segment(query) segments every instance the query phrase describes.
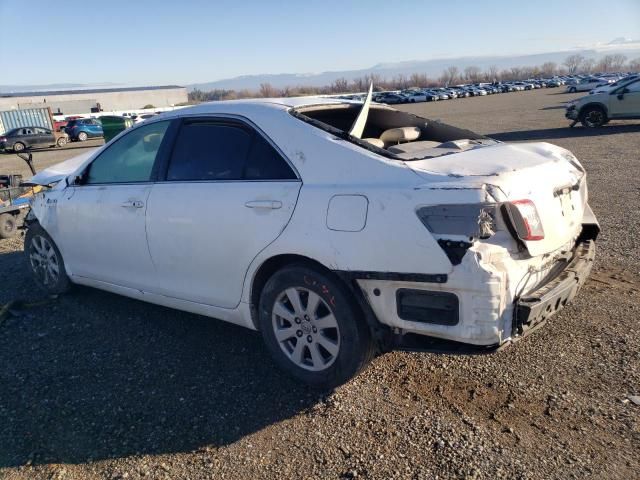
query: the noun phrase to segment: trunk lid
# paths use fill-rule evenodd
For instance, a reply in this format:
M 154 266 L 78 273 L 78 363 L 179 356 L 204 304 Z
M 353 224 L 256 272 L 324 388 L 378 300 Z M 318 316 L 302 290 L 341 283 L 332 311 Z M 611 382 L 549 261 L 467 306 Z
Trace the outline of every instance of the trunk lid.
M 553 252 L 566 245 L 577 237 L 581 231 L 583 215 L 587 206 L 587 187 L 585 170 L 569 151 L 548 143 L 529 143 L 527 144 L 501 144 L 475 148 L 464 152 L 427 159 L 406 162 L 417 174 L 433 180 L 435 175 L 448 175 L 447 182 L 451 182 L 451 177 L 459 178 L 462 183 L 471 180 L 475 183 L 479 181 L 499 188 L 505 196 L 499 201 L 511 201 L 528 199 L 534 202 L 544 230 L 544 239 L 524 242 L 532 256 Z

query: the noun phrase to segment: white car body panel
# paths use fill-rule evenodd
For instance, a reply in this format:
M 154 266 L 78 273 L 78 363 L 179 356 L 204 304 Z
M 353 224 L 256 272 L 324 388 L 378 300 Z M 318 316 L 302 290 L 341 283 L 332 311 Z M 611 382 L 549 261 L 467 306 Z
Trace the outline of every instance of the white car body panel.
M 245 119 L 257 126 L 281 151 L 294 168 L 302 181 L 147 183 L 114 187 L 74 186 L 73 181 L 101 149 L 43 171 L 33 178 L 34 183 L 49 184 L 59 182 L 54 188 L 35 196 L 32 213 L 58 244 L 72 281 L 174 308 L 210 316 L 255 329 L 251 311 L 253 280 L 262 264 L 279 255 L 296 255 L 312 259 L 329 269 L 342 272 L 384 272 L 448 276 L 447 283 L 438 284 L 379 279 L 357 280 L 379 321 L 393 328 L 480 345 L 502 343 L 510 337 L 514 298 L 538 284 L 557 257 L 571 247 L 580 233 L 583 217 L 589 213 L 584 170 L 573 156 L 565 150 L 545 143 L 485 146 L 450 155 L 406 162 L 384 157 L 291 116 L 291 107 L 346 102 L 321 98 L 292 99 L 211 103 L 159 115 L 158 120 L 181 117 L 214 115 Z M 455 268 L 438 243 L 444 236 L 431 234 L 415 213 L 421 206 L 499 202 L 520 199 L 533 199 L 545 226 L 545 240 L 525 242 L 530 254 L 522 254 L 513 238 L 505 230 L 473 245 Z M 397 315 L 393 293 L 399 286 L 455 292 L 460 299 L 460 323 L 454 327 L 403 321 Z M 134 199 L 142 201 L 140 209 L 121 206 Z
M 147 202 L 146 225 L 150 256 L 155 269 L 153 278 L 148 279 L 146 290 L 154 293 L 181 298 L 185 300 L 226 308 L 235 308 L 240 301 L 246 268 L 238 268 L 239 265 L 249 265 L 257 253 L 273 242 L 284 229 L 292 215 L 301 185 L 299 181 L 280 182 L 169 182 L 156 184 Z M 194 207 L 198 205 L 207 205 L 205 213 Z

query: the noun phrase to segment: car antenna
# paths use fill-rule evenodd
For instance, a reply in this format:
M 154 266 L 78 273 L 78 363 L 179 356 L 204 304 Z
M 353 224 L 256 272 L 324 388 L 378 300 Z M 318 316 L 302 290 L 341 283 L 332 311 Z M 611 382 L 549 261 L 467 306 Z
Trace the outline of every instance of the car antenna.
M 372 97 L 373 86 L 373 82 L 371 82 L 367 96 L 364 102 L 363 106 L 358 115 L 354 123 L 349 132 L 350 135 L 357 138 L 362 138 L 368 115 L 370 105 Z

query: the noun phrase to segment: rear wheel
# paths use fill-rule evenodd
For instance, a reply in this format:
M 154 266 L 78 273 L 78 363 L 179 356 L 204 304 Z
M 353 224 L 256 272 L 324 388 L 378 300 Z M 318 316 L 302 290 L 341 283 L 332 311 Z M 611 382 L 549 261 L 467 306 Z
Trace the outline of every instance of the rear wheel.
M 13 148 L 14 152 L 20 152 L 26 149 L 25 144 L 24 144 L 20 142 L 16 142 L 15 144 L 14 142 Z
M 77 137 L 79 141 L 83 142 L 87 140 L 88 136 L 86 132 L 80 132 Z
M 25 239 L 25 244 L 24 249 L 35 281 L 38 286 L 49 294 L 61 294 L 69 290 L 71 284 L 69 278 L 66 273 L 61 253 L 53 240 L 49 235 L 37 222 L 29 226 Z
M 576 93 L 577 89 L 575 87 L 571 87 L 570 89 L 569 87 L 569 93 Z
M 296 264 L 281 269 L 270 278 L 261 293 L 259 313 L 259 326 L 268 349 L 278 366 L 298 380 L 318 388 L 329 389 L 344 383 L 361 371 L 372 358 L 375 352 L 369 328 L 361 313 L 344 286 L 330 274 L 319 269 L 301 264 Z
M 17 232 L 17 224 L 16 217 L 9 213 L 5 213 L 0 215 L 0 239 L 5 239 L 12 238 Z
M 595 128 L 603 126 L 608 120 L 606 113 L 603 108 L 596 106 L 590 106 L 592 107 L 587 107 L 581 112 L 580 116 L 580 120 L 583 126 L 589 128 Z

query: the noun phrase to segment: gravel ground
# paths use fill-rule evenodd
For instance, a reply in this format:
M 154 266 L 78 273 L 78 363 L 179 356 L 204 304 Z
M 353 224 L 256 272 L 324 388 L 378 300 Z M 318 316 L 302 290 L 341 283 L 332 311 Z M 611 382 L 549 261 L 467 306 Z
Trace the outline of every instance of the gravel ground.
M 402 107 L 507 141 L 550 141 L 572 150 L 589 170 L 591 204 L 603 227 L 596 265 L 589 281 L 574 302 L 537 333 L 495 355 L 467 357 L 396 352 L 377 358 L 363 374 L 330 394 L 319 394 L 298 385 L 274 369 L 257 333 L 224 323 L 85 288 L 51 302 L 23 310 L 0 325 L 0 477 L 11 479 L 266 478 L 341 478 L 632 479 L 640 472 L 640 407 L 627 397 L 640 394 L 640 265 L 639 178 L 640 124 L 616 122 L 598 131 L 568 129 L 560 103 L 574 97 L 551 89 Z M 16 298 L 39 300 L 22 262 L 21 240 L 0 242 L 0 268 L 4 275 L 0 304 Z M 38 169 L 59 155 L 69 154 L 66 149 L 35 153 Z

